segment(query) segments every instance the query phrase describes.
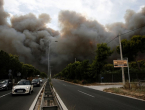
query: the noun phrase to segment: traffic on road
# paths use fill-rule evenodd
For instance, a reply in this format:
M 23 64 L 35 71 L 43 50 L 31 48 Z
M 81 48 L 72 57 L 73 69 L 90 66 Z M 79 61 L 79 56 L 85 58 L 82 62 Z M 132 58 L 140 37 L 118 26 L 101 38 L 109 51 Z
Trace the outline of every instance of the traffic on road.
M 44 79 L 42 79 L 43 81 L 40 86 L 34 86 L 31 81 L 25 79 L 21 79 L 23 80 L 18 81 L 18 83 L 11 87 L 10 85 L 9 89 L 1 89 L 0 92 L 0 110 L 29 110 L 29 109 L 33 102 L 46 80 Z M 7 84 L 4 82 L 8 82 L 8 80 L 1 80 L 0 83 L 1 86 L 0 87 L 2 87 Z

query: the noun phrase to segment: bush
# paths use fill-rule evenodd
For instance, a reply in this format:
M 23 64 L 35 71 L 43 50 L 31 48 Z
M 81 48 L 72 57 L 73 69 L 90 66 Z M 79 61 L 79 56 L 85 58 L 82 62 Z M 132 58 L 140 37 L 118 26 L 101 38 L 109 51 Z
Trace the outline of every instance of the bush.
M 75 79 L 76 80 L 71 81 L 74 83 L 78 83 L 79 81 Z
M 130 85 L 129 82 L 126 82 L 124 86 L 125 89 L 130 89 Z
M 86 80 L 82 80 L 81 83 L 82 84 L 87 84 L 87 81 Z
M 132 89 L 134 90 L 138 89 L 137 83 L 132 83 L 131 86 Z

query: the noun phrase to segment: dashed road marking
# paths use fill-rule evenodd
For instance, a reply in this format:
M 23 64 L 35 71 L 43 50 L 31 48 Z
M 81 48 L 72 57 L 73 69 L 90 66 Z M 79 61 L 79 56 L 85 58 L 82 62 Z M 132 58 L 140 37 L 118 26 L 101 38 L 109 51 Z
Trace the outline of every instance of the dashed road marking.
M 4 95 L 0 96 L 0 98 L 1 98 L 11 93 L 11 92 Z
M 91 95 L 86 93 L 79 90 L 78 91 L 80 92 L 91 97 L 95 97 Z

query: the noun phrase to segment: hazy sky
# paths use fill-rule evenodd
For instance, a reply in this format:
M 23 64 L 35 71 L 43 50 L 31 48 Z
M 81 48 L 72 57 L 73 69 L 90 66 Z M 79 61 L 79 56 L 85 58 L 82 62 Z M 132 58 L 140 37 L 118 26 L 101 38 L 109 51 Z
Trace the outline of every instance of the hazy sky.
M 129 9 L 133 10 L 137 12 L 145 5 L 145 0 L 4 0 L 4 8 L 11 16 L 14 15 L 18 15 L 22 14 L 33 13 L 37 16 L 42 13 L 46 13 L 50 15 L 51 19 L 51 23 L 48 24 L 49 27 L 55 29 L 55 30 L 59 30 L 58 19 L 59 12 L 62 10 L 69 10 L 78 12 L 85 16 L 89 19 L 93 20 L 97 20 L 100 23 L 104 25 L 116 22 L 124 22 L 124 14 L 125 14 L 127 9 Z

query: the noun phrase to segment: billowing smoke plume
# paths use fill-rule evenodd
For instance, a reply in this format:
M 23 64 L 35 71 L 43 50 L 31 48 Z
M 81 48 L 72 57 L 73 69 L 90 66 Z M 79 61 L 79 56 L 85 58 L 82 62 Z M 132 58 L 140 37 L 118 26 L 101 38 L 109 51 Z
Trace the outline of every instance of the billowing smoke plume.
M 80 61 L 88 58 L 91 62 L 93 58 L 94 59 L 96 47 L 97 43 L 106 43 L 115 37 L 120 33 L 124 33 L 136 28 L 140 27 L 145 26 L 145 6 L 141 11 L 137 13 L 131 10 L 127 10 L 127 11 L 124 17 L 125 23 L 118 22 L 104 26 L 95 20 L 89 20 L 80 14 L 72 11 L 61 11 L 59 14 L 59 24 L 61 29 L 60 33 L 50 28 L 47 28 L 45 25 L 51 21 L 49 14 L 42 14 L 37 18 L 34 14 L 30 13 L 25 15 L 15 16 L 11 17 L 11 27 L 7 22 L 8 13 L 4 11 L 3 6 L 3 0 L 0 0 L 0 49 L 13 54 L 19 55 L 19 59 L 25 63 L 29 63 L 33 65 L 42 71 L 47 71 L 48 53 L 48 47 L 50 42 L 50 60 L 53 71 L 57 72 L 63 68 L 67 64 L 73 62 L 75 58 Z M 138 30 L 122 36 L 122 38 L 130 39 L 134 34 L 138 34 L 142 35 L 145 34 L 145 29 L 143 28 Z M 112 49 L 118 45 L 118 39 L 116 39 L 108 44 Z M 116 56 L 116 54 L 114 54 L 113 57 Z
M 8 13 L 4 11 L 3 6 L 4 2 L 3 4 L 3 0 L 0 0 L 0 25 L 4 25 L 7 24 L 6 18 L 10 15 Z

